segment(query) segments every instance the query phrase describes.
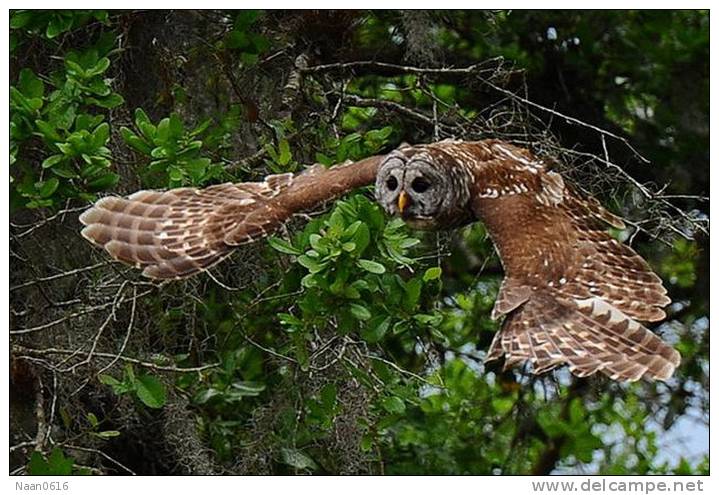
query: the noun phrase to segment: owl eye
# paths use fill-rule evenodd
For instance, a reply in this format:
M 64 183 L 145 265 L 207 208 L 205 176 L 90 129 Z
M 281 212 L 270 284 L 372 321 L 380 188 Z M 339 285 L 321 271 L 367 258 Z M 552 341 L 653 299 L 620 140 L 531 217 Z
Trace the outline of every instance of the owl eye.
M 391 176 L 387 179 L 386 184 L 387 188 L 391 191 L 393 191 L 397 188 L 398 184 L 398 183 L 397 179 L 393 176 Z
M 421 177 L 417 177 L 412 181 L 411 186 L 415 192 L 422 193 L 426 191 L 431 187 L 431 183 L 425 179 Z

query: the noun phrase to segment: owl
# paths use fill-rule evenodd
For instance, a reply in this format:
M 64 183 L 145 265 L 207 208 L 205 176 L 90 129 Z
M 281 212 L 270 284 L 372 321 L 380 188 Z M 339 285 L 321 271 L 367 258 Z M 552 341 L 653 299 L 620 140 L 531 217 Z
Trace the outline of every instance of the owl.
M 263 182 L 229 183 L 203 188 L 183 188 L 166 191 L 142 190 L 126 198 L 104 197 L 80 216 L 83 236 L 115 259 L 136 266 L 145 276 L 156 279 L 176 279 L 199 273 L 226 258 L 237 246 L 255 241 L 275 231 L 295 213 L 309 211 L 359 187 L 375 184 L 375 198 L 389 215 L 401 217 L 411 227 L 421 229 L 448 229 L 479 221 L 484 224 L 498 252 L 505 273 L 491 317 L 504 320 L 487 353 L 487 361 L 503 358 L 505 368 L 528 361 L 534 374 L 540 374 L 565 364 L 577 377 L 601 373 L 619 381 L 635 381 L 641 378 L 667 380 L 681 361 L 679 353 L 639 322 L 656 322 L 666 317 L 662 308 L 671 302 L 660 279 L 640 256 L 606 232 L 609 227 L 624 229 L 623 222 L 593 199 L 582 195 L 529 151 L 496 139 L 473 142 L 447 140 L 424 145 L 404 146 L 388 154 L 328 168 L 317 164 L 301 173 L 270 175 Z

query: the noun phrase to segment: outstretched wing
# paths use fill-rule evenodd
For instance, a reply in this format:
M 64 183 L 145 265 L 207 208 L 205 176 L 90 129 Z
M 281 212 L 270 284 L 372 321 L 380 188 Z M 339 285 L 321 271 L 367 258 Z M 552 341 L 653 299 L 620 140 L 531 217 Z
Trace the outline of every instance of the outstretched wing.
M 657 379 L 668 379 L 680 362 L 679 353 L 637 321 L 657 321 L 666 317 L 663 309 L 670 301 L 660 279 L 643 259 L 630 248 L 609 235 L 607 227 L 624 228 L 622 221 L 607 211 L 594 199 L 582 197 L 556 173 L 550 171 L 527 151 L 501 142 L 489 142 L 485 160 L 474 167 L 476 191 L 473 206 L 474 212 L 485 224 L 499 252 L 506 274 L 493 313 L 494 318 L 506 315 L 502 329 L 495 338 L 488 355 L 489 360 L 504 356 L 506 365 L 528 360 L 533 363 L 533 372 L 539 373 L 566 363 L 574 373 L 582 376 L 602 372 L 617 380 L 634 381 L 644 376 Z
M 493 360 L 505 356 L 505 367 L 529 360 L 536 375 L 565 364 L 577 376 L 588 376 L 599 371 L 618 381 L 635 381 L 643 377 L 665 380 L 670 377 L 680 362 L 679 354 L 649 330 L 600 298 L 573 300 L 564 299 L 557 291 L 537 291 L 522 305 L 507 316 L 501 331 L 497 333 L 488 353 L 487 360 Z
M 81 234 L 92 243 L 104 249 L 115 259 L 142 269 L 145 276 L 158 279 L 182 278 L 207 269 L 230 254 L 234 247 L 262 238 L 276 230 L 295 213 L 314 209 L 323 203 L 357 188 L 373 183 L 382 156 L 374 156 L 358 162 L 345 164 L 327 169 L 320 165 L 316 165 L 299 174 L 284 174 L 267 176 L 263 182 L 245 183 L 228 183 L 203 188 L 183 188 L 165 191 L 139 191 L 126 198 L 116 197 L 103 197 L 79 217 L 85 226 Z

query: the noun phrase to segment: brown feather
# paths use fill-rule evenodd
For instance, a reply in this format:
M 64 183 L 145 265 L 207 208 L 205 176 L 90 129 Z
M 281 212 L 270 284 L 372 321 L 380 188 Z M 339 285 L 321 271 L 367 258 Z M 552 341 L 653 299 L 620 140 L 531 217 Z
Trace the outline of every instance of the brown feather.
M 112 197 L 102 198 L 80 216 L 80 220 L 85 226 L 82 235 L 117 260 L 143 269 L 143 275 L 157 279 L 182 278 L 207 269 L 231 254 L 234 247 L 262 238 L 277 230 L 292 214 L 305 210 L 310 210 L 356 188 L 372 183 L 381 157 L 377 156 L 354 163 L 327 169 L 316 165 L 304 173 L 271 175 L 262 182 L 221 184 L 202 189 L 183 188 L 166 191 L 140 191 L 126 198 Z
M 607 225 L 624 229 L 624 223 L 593 199 L 582 197 L 557 174 L 546 170 L 544 164 L 529 153 L 506 143 L 494 142 L 488 145 L 495 151 L 485 160 L 474 166 L 475 199 L 472 206 L 475 213 L 485 224 L 500 254 L 506 275 L 493 311 L 493 317 L 508 314 L 503 327 L 491 346 L 487 359 L 492 360 L 504 355 L 507 364 L 530 360 L 536 372 L 543 372 L 565 363 L 573 373 L 584 376 L 600 371 L 618 380 L 636 380 L 643 376 L 656 379 L 667 379 L 679 363 L 679 354 L 650 331 L 634 320 L 657 321 L 666 317 L 662 308 L 670 302 L 665 288 L 646 262 L 629 247 L 612 238 L 606 230 Z

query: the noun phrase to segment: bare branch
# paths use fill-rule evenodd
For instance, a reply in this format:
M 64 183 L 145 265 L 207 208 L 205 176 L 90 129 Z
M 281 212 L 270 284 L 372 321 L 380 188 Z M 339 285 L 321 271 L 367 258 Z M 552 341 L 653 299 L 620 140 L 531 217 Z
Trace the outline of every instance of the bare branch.
M 181 367 L 160 365 L 139 359 L 112 353 L 100 352 L 96 352 L 94 357 L 108 359 L 114 359 L 157 371 L 180 373 L 187 373 L 200 372 L 219 367 L 222 363 L 213 363 L 201 366 L 193 367 Z M 25 359 L 37 361 L 33 358 L 56 355 L 75 355 L 85 356 L 90 353 L 87 352 L 68 349 L 52 348 L 36 349 L 13 344 L 13 356 L 17 359 Z M 62 370 L 55 370 L 61 373 Z
M 452 67 L 448 68 L 433 68 L 408 66 L 375 61 L 357 61 L 317 65 L 300 69 L 301 73 L 310 74 L 335 71 L 343 71 L 359 69 L 365 69 L 393 73 L 407 73 L 419 75 L 471 75 L 494 74 L 504 61 L 504 57 L 495 57 L 476 64 L 465 67 L 456 68 Z
M 25 328 L 14 330 L 10 330 L 10 335 L 16 335 L 27 334 L 42 331 L 56 326 L 64 322 L 111 307 L 115 306 L 116 302 L 114 300 L 109 302 L 94 306 L 71 314 L 44 324 L 33 327 Z M 155 290 L 153 286 L 153 288 L 143 292 L 126 300 L 121 301 L 116 305 L 120 306 L 136 299 L 141 298 L 149 294 Z
M 71 270 L 50 276 L 37 278 L 9 288 L 10 292 L 34 285 L 59 279 L 85 272 L 90 271 L 105 265 L 113 263 L 113 260 L 106 260 L 95 264 L 84 267 Z
M 488 81 L 483 81 L 486 85 L 499 92 L 514 98 L 527 105 L 541 110 L 561 118 L 567 122 L 579 125 L 593 130 L 605 136 L 608 136 L 621 142 L 631 150 L 637 158 L 646 163 L 650 163 L 650 161 L 642 155 L 629 143 L 627 139 L 616 134 L 562 113 L 539 104 L 521 96 L 511 91 L 496 85 Z

